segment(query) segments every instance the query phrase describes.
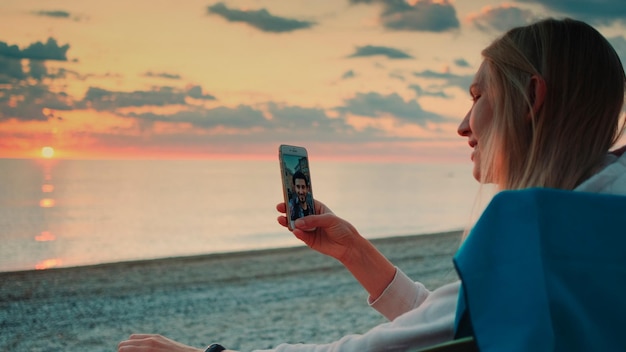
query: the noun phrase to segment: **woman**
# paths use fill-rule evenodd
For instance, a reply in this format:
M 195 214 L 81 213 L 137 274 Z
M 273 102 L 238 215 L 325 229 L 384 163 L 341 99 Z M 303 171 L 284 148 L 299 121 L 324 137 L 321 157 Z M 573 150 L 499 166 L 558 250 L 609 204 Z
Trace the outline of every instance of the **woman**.
M 608 153 L 624 131 L 624 124 L 621 120 L 626 80 L 621 62 L 612 47 L 596 30 L 584 23 L 570 19 L 560 20 L 547 19 L 528 26 L 512 29 L 482 52 L 484 59 L 469 90 L 473 101 L 472 107 L 458 128 L 459 135 L 468 138 L 469 147 L 473 148 L 474 177 L 481 183 L 494 183 L 502 190 L 545 187 L 582 191 L 626 195 L 626 161 L 625 148 Z M 282 344 L 276 347 L 275 351 L 353 351 L 406 350 L 452 340 L 459 282 L 449 284 L 431 292 L 422 285 L 411 280 L 390 262 L 348 222 L 336 216 L 323 203 L 315 202 L 319 215 L 305 217 L 297 220 L 294 235 L 316 251 L 331 256 L 342 262 L 368 292 L 370 304 L 391 321 L 360 335 L 350 335 L 327 345 Z M 139 347 L 153 347 L 141 351 L 200 351 L 157 335 L 135 335 L 119 344 L 119 351 L 140 351 Z M 280 216 L 277 222 L 286 227 L 286 217 Z M 285 203 L 277 205 L 278 212 L 285 213 Z M 315 227 L 315 232 L 303 231 Z

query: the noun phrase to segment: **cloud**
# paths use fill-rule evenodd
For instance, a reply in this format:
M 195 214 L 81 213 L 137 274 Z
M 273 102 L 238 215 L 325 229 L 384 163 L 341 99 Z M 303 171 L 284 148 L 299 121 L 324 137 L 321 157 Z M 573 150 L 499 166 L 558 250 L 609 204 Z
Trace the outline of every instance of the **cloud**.
M 459 59 L 454 60 L 454 62 L 456 66 L 465 68 L 470 67 L 470 65 L 466 60 L 462 58 L 457 58 Z
M 55 79 L 77 74 L 62 68 L 50 70 L 46 67 L 45 61 L 35 60 L 29 60 L 27 64 L 29 69 L 25 70 L 21 60 L 13 57 L 0 56 L 0 120 L 15 119 L 26 121 L 37 120 L 48 120 L 51 116 L 49 110 L 70 110 L 74 108 L 74 100 L 63 91 L 59 91 L 59 86 L 52 90 L 49 85 L 44 83 L 44 79 Z
M 24 121 L 38 120 L 42 121 L 48 119 L 53 116 L 44 114 L 45 109 L 67 111 L 73 109 L 73 101 L 66 93 L 62 92 L 59 93 L 51 91 L 47 85 L 39 84 L 15 84 L 8 87 L 4 87 L 0 86 L 0 120 L 4 120 L 13 118 Z
M 215 96 L 208 94 L 204 94 L 201 86 L 197 85 L 187 87 L 186 92 L 187 96 L 188 96 L 195 99 L 210 100 L 216 100 Z
M 143 74 L 144 77 L 164 78 L 166 79 L 179 80 L 182 78 L 179 74 L 174 74 L 163 72 L 158 73 L 150 71 L 148 71 Z
M 355 52 L 348 57 L 352 58 L 357 57 L 362 57 L 375 56 L 380 55 L 385 56 L 390 59 L 412 59 L 412 56 L 400 50 L 388 47 L 367 45 L 365 46 L 357 47 Z
M 42 80 L 44 78 L 48 76 L 48 71 L 46 66 L 44 62 L 43 61 L 35 60 L 30 60 L 29 63 L 29 75 L 34 78 L 38 80 Z
M 356 73 L 352 70 L 348 70 L 343 74 L 341 78 L 345 80 L 346 79 L 348 79 L 356 77 Z
M 526 10 L 509 4 L 504 4 L 499 6 L 490 6 L 484 7 L 478 14 L 470 14 L 468 17 L 469 22 L 482 31 L 487 32 L 495 31 L 498 32 L 503 32 L 514 27 L 526 25 L 537 19 L 537 18 L 530 10 Z
M 325 111 L 321 109 L 286 105 L 273 102 L 268 102 L 265 109 L 271 118 L 266 118 L 264 112 L 258 108 L 246 105 L 239 105 L 235 107 L 218 107 L 210 109 L 195 109 L 168 114 L 142 113 L 130 113 L 124 116 L 140 119 L 142 123 L 149 122 L 155 122 L 188 123 L 195 127 L 208 130 L 220 127 L 228 129 L 233 136 L 237 134 L 243 135 L 256 134 L 283 134 L 291 136 L 300 135 L 317 135 L 321 136 L 354 132 L 353 127 L 345 123 L 345 119 L 337 118 L 329 118 Z
M 86 75 L 82 75 L 76 71 L 70 70 L 63 68 L 59 68 L 55 69 L 52 70 L 48 69 L 47 68 L 47 73 L 45 77 L 55 79 L 66 78 L 70 77 L 75 78 L 79 80 L 84 80 L 88 77 Z M 31 65 L 37 62 L 38 61 L 31 61 Z
M 371 117 L 390 116 L 407 124 L 424 125 L 429 122 L 447 121 L 437 115 L 423 110 L 415 100 L 404 101 L 396 94 L 386 95 L 373 92 L 357 95 L 340 106 L 329 110 L 271 102 L 263 104 L 208 108 L 202 105 L 187 105 L 185 109 L 170 113 L 111 111 L 117 116 L 133 120 L 132 124 L 99 132 L 87 130 L 64 133 L 68 140 L 87 140 L 110 149 L 139 148 L 155 151 L 189 151 L 191 145 L 193 151 L 203 153 L 209 152 L 214 153 L 222 147 L 224 152 L 231 151 L 233 146 L 246 146 L 248 151 L 269 144 L 274 145 L 279 141 L 298 141 L 302 143 L 330 143 L 340 141 L 345 144 L 356 143 L 396 142 L 422 140 L 424 136 L 399 136 L 388 128 L 375 124 L 358 128 L 349 123 L 348 113 Z M 19 120 L 44 120 L 54 118 L 63 119 L 56 110 L 74 110 L 88 108 L 83 101 L 73 102 L 66 93 L 54 94 L 46 85 L 22 86 L 20 91 L 16 89 L 10 95 L 21 95 L 24 103 L 7 111 L 13 105 L 6 100 L 7 94 L 0 94 L 0 120 L 18 116 Z M 121 97 L 128 100 L 125 105 L 137 106 L 140 101 L 151 100 L 140 95 L 133 98 L 102 89 L 90 89 L 89 97 L 103 100 L 107 97 L 116 100 Z M 434 133 L 438 133 L 438 129 L 431 129 Z
M 474 75 L 457 75 L 446 72 L 442 73 L 430 70 L 426 70 L 421 72 L 414 72 L 413 75 L 417 77 L 425 78 L 430 79 L 436 79 L 445 81 L 447 85 L 459 87 L 463 90 L 467 90 L 473 81 Z
M 114 111 L 120 108 L 131 107 L 154 106 L 181 105 L 187 105 L 186 97 L 211 100 L 216 99 L 210 95 L 202 95 L 202 90 L 200 86 L 195 86 L 185 90 L 178 89 L 171 87 L 156 87 L 148 91 L 139 91 L 127 92 L 111 91 L 96 87 L 90 87 L 80 105 L 85 108 L 91 108 L 102 111 L 105 110 L 110 111 Z
M 0 84 L 11 84 L 18 85 L 24 83 L 23 81 L 27 79 L 34 79 L 38 81 L 41 81 L 47 78 L 50 79 L 57 79 L 71 77 L 78 79 L 85 79 L 76 72 L 62 68 L 57 68 L 49 69 L 46 65 L 46 61 L 34 60 L 29 60 L 26 64 L 28 68 L 26 72 L 20 59 L 11 58 L 0 56 Z
M 415 1 L 411 4 L 403 0 L 350 0 L 350 4 L 377 4 L 382 6 L 382 11 L 378 18 L 384 27 L 391 30 L 423 31 L 428 32 L 442 32 L 459 29 L 460 25 L 456 15 L 456 11 L 452 4 L 447 0 L 419 0 Z
M 166 114 L 144 113 L 139 114 L 135 113 L 130 113 L 124 116 L 137 118 L 141 120 L 152 122 L 156 121 L 178 123 L 189 123 L 196 127 L 207 129 L 218 127 L 225 127 L 246 130 L 258 127 L 268 127 L 269 123 L 261 111 L 252 107 L 244 105 L 240 105 L 234 108 L 226 107 L 218 107 L 210 109 L 196 109 L 181 111 L 171 114 Z
M 328 140 L 330 136 L 335 136 L 340 135 L 344 136 L 356 133 L 354 127 L 348 124 L 344 118 L 330 118 L 326 112 L 322 109 L 287 105 L 274 103 L 268 103 L 268 110 L 272 116 L 272 122 L 274 130 L 294 135 L 308 134 L 310 136 L 318 136 L 318 139 Z
M 346 113 L 366 117 L 391 116 L 404 123 L 424 126 L 429 123 L 447 122 L 446 118 L 422 109 L 416 100 L 405 101 L 397 94 L 384 95 L 374 92 L 369 93 L 360 93 L 349 99 L 345 100 L 343 104 L 327 111 L 323 109 L 284 104 L 271 101 L 257 106 L 241 105 L 234 107 L 223 106 L 209 109 L 201 107 L 166 114 L 148 113 L 129 113 L 121 116 L 137 119 L 140 126 L 149 127 L 155 122 L 174 123 L 187 123 L 194 127 L 196 132 L 202 130 L 206 133 L 216 129 L 220 131 L 220 135 L 227 134 L 230 139 L 242 138 L 256 141 L 265 140 L 272 141 L 288 138 L 292 139 L 321 141 L 352 140 L 386 140 L 392 138 L 385 129 L 370 126 L 359 130 L 347 122 Z M 334 118 L 328 115 L 332 110 Z
M 313 22 L 293 19 L 275 16 L 269 13 L 266 9 L 254 10 L 247 10 L 229 9 L 224 3 L 220 2 L 208 7 L 208 13 L 220 16 L 230 22 L 242 22 L 262 31 L 274 33 L 289 32 L 302 29 L 308 29 L 316 24 Z
M 45 17 L 47 17 L 59 19 L 70 19 L 74 21 L 80 21 L 86 18 L 84 17 L 86 16 L 78 15 L 72 15 L 70 12 L 62 10 L 40 10 L 38 11 L 32 11 L 31 13 L 36 16 Z
M 452 97 L 448 95 L 442 90 L 427 90 L 423 89 L 420 85 L 413 84 L 415 85 L 410 85 L 409 88 L 413 90 L 417 95 L 418 96 L 427 96 L 438 97 L 446 99 L 450 99 Z
M 26 78 L 27 76 L 25 73 L 19 60 L 5 57 L 0 55 L 0 83 L 8 83 L 12 82 L 16 80 L 21 80 Z
M 368 117 L 378 117 L 386 115 L 390 115 L 405 122 L 424 126 L 430 122 L 445 122 L 444 118 L 434 113 L 424 111 L 416 100 L 405 101 L 401 96 L 396 93 L 385 95 L 375 92 L 357 93 L 356 96 L 345 101 L 345 105 L 336 109 L 343 113 L 350 113 L 356 115 Z
M 404 102 L 398 95 L 384 96 L 374 92 L 359 95 L 347 100 L 345 106 L 336 107 L 332 118 L 325 109 L 282 104 L 270 101 L 260 106 L 241 105 L 234 107 L 220 107 L 209 109 L 197 109 L 167 114 L 143 113 L 128 113 L 125 117 L 137 119 L 137 126 L 143 126 L 143 133 L 148 133 L 155 122 L 166 123 L 185 123 L 194 127 L 172 134 L 165 135 L 152 134 L 150 138 L 154 143 L 157 139 L 170 146 L 177 140 L 187 145 L 198 141 L 204 145 L 209 137 L 212 143 L 219 141 L 230 144 L 271 142 L 293 140 L 304 142 L 319 143 L 340 141 L 343 143 L 412 140 L 424 138 L 419 136 L 400 137 L 381 127 L 369 126 L 357 129 L 347 121 L 346 113 L 358 114 L 362 116 L 377 117 L 383 115 L 391 115 L 408 124 L 424 125 L 429 121 L 446 121 L 441 116 L 423 111 L 415 101 Z M 171 142 L 165 142 L 163 138 L 171 138 Z
M 406 78 L 404 77 L 404 73 L 400 71 L 393 71 L 395 72 L 390 72 L 388 76 L 393 79 L 396 79 L 404 82 L 405 80 L 406 82 Z
M 44 10 L 40 10 L 42 11 L 35 11 L 32 13 L 38 16 L 50 17 L 59 18 L 70 18 L 70 13 L 66 11 L 58 10 L 50 11 Z
M 571 17 L 587 22 L 594 25 L 610 25 L 617 22 L 626 23 L 626 7 L 623 0 L 595 0 L 591 1 L 571 0 L 516 0 L 520 2 L 541 4 L 549 10 L 559 12 Z
M 26 48 L 21 50 L 15 45 L 8 45 L 7 43 L 0 41 L 0 56 L 18 59 L 52 60 L 67 61 L 66 53 L 70 47 L 69 44 L 62 46 L 58 45 L 55 39 L 49 38 L 45 44 L 41 42 L 37 42 L 30 45 Z

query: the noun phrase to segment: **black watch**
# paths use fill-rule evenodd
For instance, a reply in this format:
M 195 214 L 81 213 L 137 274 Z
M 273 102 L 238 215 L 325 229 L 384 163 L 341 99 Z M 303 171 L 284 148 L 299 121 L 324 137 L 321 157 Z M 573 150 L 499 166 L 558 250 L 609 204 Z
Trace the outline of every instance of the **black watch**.
M 226 348 L 219 344 L 212 344 L 206 348 L 205 352 L 221 352 L 225 350 L 226 350 Z

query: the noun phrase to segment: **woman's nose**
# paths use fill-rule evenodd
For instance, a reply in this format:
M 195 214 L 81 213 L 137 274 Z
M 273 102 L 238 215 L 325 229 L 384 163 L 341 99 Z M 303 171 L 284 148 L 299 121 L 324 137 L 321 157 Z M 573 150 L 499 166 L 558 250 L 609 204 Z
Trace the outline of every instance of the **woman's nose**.
M 471 130 L 469 124 L 469 119 L 471 111 L 471 110 L 469 111 L 459 125 L 457 131 L 458 134 L 463 137 L 467 137 L 470 134 Z

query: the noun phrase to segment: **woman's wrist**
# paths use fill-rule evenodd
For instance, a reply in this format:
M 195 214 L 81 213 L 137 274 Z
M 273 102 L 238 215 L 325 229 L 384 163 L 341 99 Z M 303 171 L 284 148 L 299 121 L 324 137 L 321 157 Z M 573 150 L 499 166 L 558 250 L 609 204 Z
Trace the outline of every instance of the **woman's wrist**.
M 372 299 L 377 299 L 384 291 L 392 281 L 396 273 L 396 268 L 372 243 L 360 235 L 341 261 L 342 263 L 353 275 L 366 290 Z
M 358 267 L 359 266 L 363 265 L 364 257 L 367 258 L 370 252 L 374 250 L 373 246 L 370 241 L 369 241 L 363 237 L 358 233 L 352 235 L 353 239 L 343 255 L 339 260 L 343 265 L 349 269 L 354 266 Z

